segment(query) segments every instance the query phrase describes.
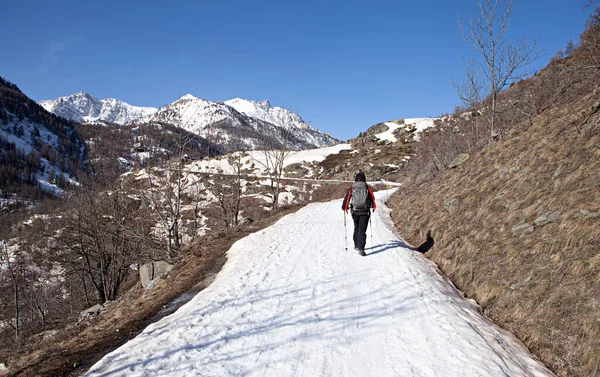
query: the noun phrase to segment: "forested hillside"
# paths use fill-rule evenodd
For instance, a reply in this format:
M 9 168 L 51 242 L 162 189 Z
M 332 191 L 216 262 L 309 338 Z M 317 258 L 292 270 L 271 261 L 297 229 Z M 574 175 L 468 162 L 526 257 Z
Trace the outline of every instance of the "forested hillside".
M 5 204 L 9 199 L 22 200 L 35 200 L 40 199 L 68 186 L 69 180 L 73 181 L 83 175 L 84 159 L 84 143 L 75 129 L 75 124 L 49 113 L 21 92 L 17 86 L 0 77 L 0 197 L 5 199 Z

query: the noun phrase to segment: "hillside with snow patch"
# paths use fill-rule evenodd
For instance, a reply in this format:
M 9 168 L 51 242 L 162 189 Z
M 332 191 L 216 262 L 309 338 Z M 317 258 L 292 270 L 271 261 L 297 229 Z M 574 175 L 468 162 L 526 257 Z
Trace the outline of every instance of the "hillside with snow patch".
M 393 143 L 400 141 L 398 137 L 400 130 L 402 134 L 413 135 L 414 141 L 419 141 L 419 134 L 428 129 L 435 127 L 435 121 L 441 118 L 407 118 L 402 120 L 386 122 L 382 123 L 387 127 L 387 130 L 374 135 L 376 139 Z M 409 141 L 406 137 L 403 141 Z
M 4 207 L 12 201 L 24 199 L 37 199 L 47 194 L 60 194 L 67 185 L 76 183 L 75 176 L 81 171 L 85 152 L 84 142 L 77 133 L 72 123 L 49 113 L 21 92 L 17 86 L 0 78 L 0 203 Z

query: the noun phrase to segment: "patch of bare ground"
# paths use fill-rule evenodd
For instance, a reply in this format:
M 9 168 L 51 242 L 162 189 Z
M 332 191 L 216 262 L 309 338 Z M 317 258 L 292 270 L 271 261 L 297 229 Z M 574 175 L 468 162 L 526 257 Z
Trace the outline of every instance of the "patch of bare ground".
M 600 372 L 600 116 L 598 96 L 588 95 L 571 104 L 551 109 L 516 128 L 500 141 L 474 154 L 463 164 L 430 181 L 417 183 L 400 190 L 389 200 L 396 226 L 409 242 L 418 245 L 424 240 L 429 229 L 433 229 L 435 244 L 428 254 L 465 294 L 478 302 L 488 317 L 520 338 L 534 354 L 561 376 L 598 376 Z
M 139 283 L 115 302 L 97 317 L 62 331 L 47 340 L 24 347 L 9 356 L 7 363 L 8 371 L 0 372 L 1 376 L 76 376 L 84 372 L 103 356 L 135 336 L 171 306 L 172 302 L 187 292 L 199 291 L 209 285 L 226 261 L 226 252 L 234 242 L 252 233 L 271 225 L 282 217 L 298 210 L 302 206 L 290 206 L 267 218 L 262 219 L 230 231 L 207 235 L 190 246 L 172 271 L 151 290 L 145 291 Z

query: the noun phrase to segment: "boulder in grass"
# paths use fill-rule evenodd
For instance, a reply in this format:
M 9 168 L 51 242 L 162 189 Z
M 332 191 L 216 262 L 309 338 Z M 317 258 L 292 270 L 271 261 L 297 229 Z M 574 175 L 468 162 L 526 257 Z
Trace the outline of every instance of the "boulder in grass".
M 470 156 L 470 155 L 466 153 L 462 153 L 458 155 L 448 166 L 449 169 L 452 169 L 457 167 L 467 160 Z
M 600 216 L 600 211 L 596 213 L 592 213 L 591 211 L 587 210 L 580 210 L 580 212 L 584 217 L 589 218 L 595 218 L 599 216 Z
M 167 275 L 174 266 L 164 261 L 155 261 L 142 265 L 139 271 L 140 279 L 141 283 L 144 288 L 147 288 L 152 281 L 156 279 L 161 278 Z
M 543 226 L 549 223 L 558 221 L 560 218 L 560 212 L 556 211 L 558 212 L 549 212 L 542 215 L 537 218 L 534 222 L 534 226 L 539 227 Z
M 103 307 L 102 305 L 98 304 L 95 305 L 80 312 L 79 318 L 82 319 L 89 317 L 92 317 L 98 314 L 102 311 Z
M 449 198 L 443 202 L 444 206 L 450 210 L 451 211 L 452 211 L 456 208 L 459 203 L 459 199 L 457 198 Z
M 511 232 L 517 232 L 530 233 L 534 231 L 534 227 L 531 225 L 527 223 L 525 223 L 513 227 L 511 230 L 513 231 Z

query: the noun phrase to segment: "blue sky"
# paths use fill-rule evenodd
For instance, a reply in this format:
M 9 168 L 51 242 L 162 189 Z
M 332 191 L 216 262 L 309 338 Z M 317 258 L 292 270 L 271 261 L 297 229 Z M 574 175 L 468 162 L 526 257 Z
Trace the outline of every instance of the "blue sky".
M 384 1 L 284 0 L 159 1 L 155 0 L 87 1 L 6 1 L 2 6 L 0 75 L 16 84 L 33 100 L 52 99 L 83 90 L 99 98 L 118 98 L 133 105 L 161 107 L 188 93 L 213 101 L 238 97 L 255 100 L 269 99 L 273 105 L 286 107 L 299 113 L 315 127 L 343 139 L 352 138 L 375 123 L 400 118 L 435 116 L 453 111 L 459 100 L 452 85 L 452 77 L 460 79 L 464 72 L 461 56 L 473 53 L 470 47 L 460 36 L 457 20 L 468 12 L 475 14 L 475 0 Z M 537 39 L 545 55 L 535 63 L 535 70 L 545 66 L 552 55 L 572 38 L 576 42 L 591 11 L 581 9 L 588 0 L 516 0 L 511 35 Z

